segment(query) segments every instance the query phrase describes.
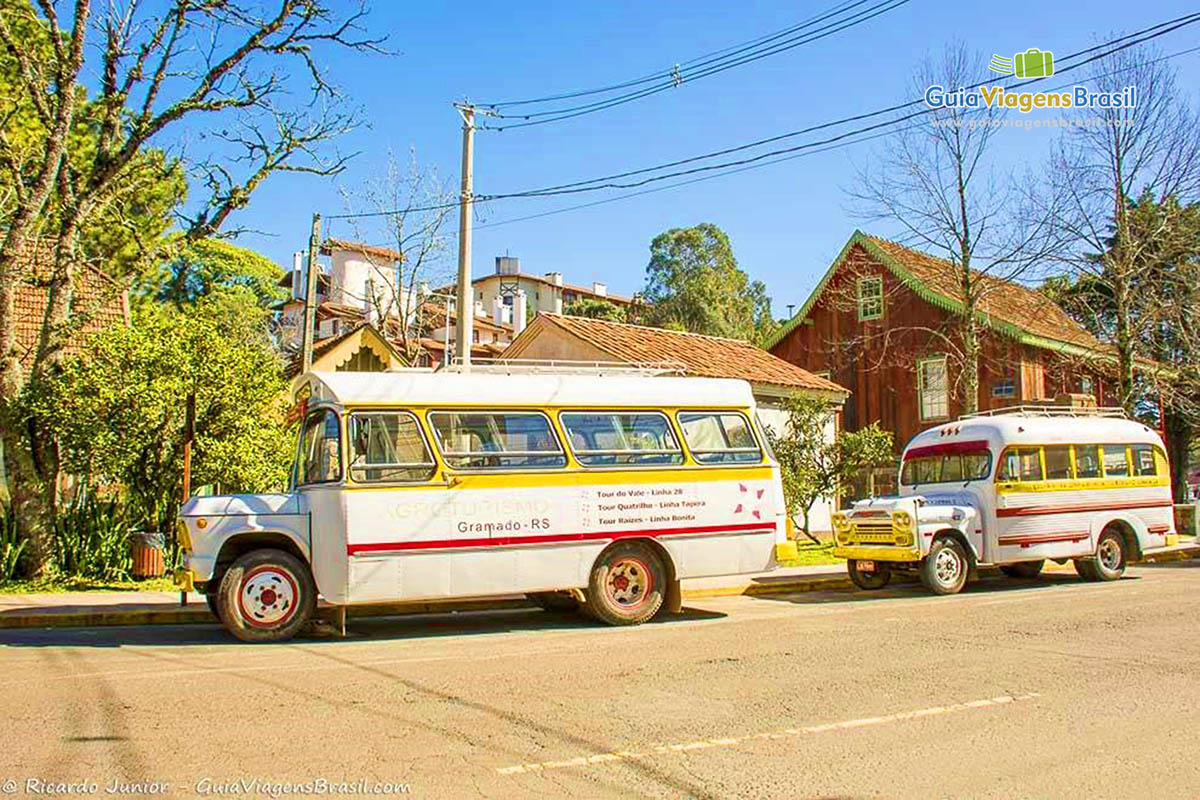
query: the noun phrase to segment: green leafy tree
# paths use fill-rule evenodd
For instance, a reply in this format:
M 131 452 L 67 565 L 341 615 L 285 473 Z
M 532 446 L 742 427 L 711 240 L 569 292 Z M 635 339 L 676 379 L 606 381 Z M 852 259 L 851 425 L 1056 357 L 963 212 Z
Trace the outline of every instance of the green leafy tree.
M 770 299 L 762 282 L 750 280 L 747 274 L 738 267 L 728 236 L 712 223 L 702 223 L 694 227 L 671 229 L 655 237 L 651 244 L 646 287 L 642 295 L 645 305 L 640 307 L 639 322 L 653 326 L 704 334 L 761 342 L 769 335 L 775 324 L 770 313 Z
M 259 308 L 271 308 L 289 295 L 278 283 L 284 273 L 275 262 L 255 252 L 218 239 L 207 239 L 190 244 L 173 258 L 163 262 L 135 285 L 134 297 L 139 300 L 173 304 L 177 306 L 189 305 L 224 289 L 244 288 L 250 292 Z
M 623 322 L 627 319 L 624 310 L 616 305 L 610 302 L 588 298 L 584 298 L 565 305 L 564 314 L 571 316 L 583 317 L 618 322 Z
M 866 468 L 886 465 L 894 461 L 892 432 L 881 430 L 877 422 L 854 432 L 839 431 L 831 441 L 827 434 L 832 411 L 828 402 L 817 397 L 800 396 L 785 399 L 786 422 L 783 431 L 768 430 L 772 448 L 780 465 L 785 502 L 789 517 L 803 516 L 802 529 L 806 537 L 815 542 L 819 541 L 810 530 L 810 517 L 813 506 L 822 498 L 834 497 L 841 486 L 855 474 Z
M 214 483 L 233 490 L 260 491 L 283 487 L 293 450 L 280 402 L 286 387 L 279 358 L 265 334 L 265 313 L 251 290 L 241 287 L 217 292 L 182 310 L 169 304 L 145 304 L 138 309 L 133 326 L 113 328 L 93 336 L 86 358 L 68 358 L 62 371 L 40 385 L 40 391 L 31 398 L 32 411 L 45 421 L 59 444 L 64 467 L 76 475 L 114 479 L 127 487 L 135 507 L 143 510 L 145 526 L 160 527 L 172 517 L 181 492 L 182 458 L 187 394 L 195 392 L 196 402 L 193 479 L 196 484 Z
M 75 279 L 85 262 L 116 278 L 112 294 L 189 244 L 217 235 L 271 175 L 284 172 L 330 176 L 341 172 L 349 156 L 329 152 L 327 144 L 359 123 L 324 67 L 330 50 L 382 52 L 363 24 L 366 7 L 309 0 L 275 0 L 269 3 L 215 2 L 110 3 L 76 0 L 68 5 L 42 0 L 0 0 L 0 116 L 5 122 L 0 139 L 0 434 L 11 492 L 10 508 L 30 542 L 30 555 L 40 571 L 48 562 L 60 474 L 59 449 L 43 419 L 28 416 L 26 397 L 61 370 L 67 344 L 97 311 L 76 302 Z M 16 288 L 33 277 L 47 288 L 48 301 L 32 360 L 18 353 Z M 27 252 L 35 243 L 52 255 L 32 277 Z M 184 203 L 183 188 L 188 181 L 193 194 Z

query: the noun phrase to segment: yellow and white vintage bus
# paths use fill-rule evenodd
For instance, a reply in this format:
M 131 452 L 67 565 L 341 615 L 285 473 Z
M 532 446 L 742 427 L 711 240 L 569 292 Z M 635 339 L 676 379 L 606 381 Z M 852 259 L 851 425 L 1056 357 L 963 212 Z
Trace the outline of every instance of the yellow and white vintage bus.
M 250 642 L 291 638 L 312 615 L 318 596 L 333 606 L 523 594 L 546 606 L 581 603 L 594 617 L 611 624 L 637 624 L 678 603 L 680 579 L 762 571 L 775 566 L 776 547 L 788 548 L 780 475 L 756 416 L 750 386 L 743 381 L 630 375 L 435 373 L 413 371 L 384 373 L 313 373 L 305 377 L 309 393 L 298 442 L 291 490 L 283 494 L 195 497 L 182 506 L 180 528 L 185 557 L 177 582 L 204 592 L 217 616 L 234 635 Z
M 994 565 L 1013 577 L 1036 578 L 1047 559 L 1062 563 L 1072 560 L 1079 575 L 1088 580 L 1114 580 L 1122 576 L 1126 563 L 1173 542 L 1175 538 L 1172 495 L 1165 451 L 1158 432 L 1126 417 L 1120 409 L 1084 409 L 1055 406 L 1025 406 L 968 416 L 921 432 L 907 445 L 902 459 L 900 496 L 859 501 L 849 510 L 834 515 L 836 554 L 847 559 L 850 577 L 860 589 L 882 589 L 896 572 L 917 572 L 925 584 L 937 594 L 961 591 L 972 567 Z

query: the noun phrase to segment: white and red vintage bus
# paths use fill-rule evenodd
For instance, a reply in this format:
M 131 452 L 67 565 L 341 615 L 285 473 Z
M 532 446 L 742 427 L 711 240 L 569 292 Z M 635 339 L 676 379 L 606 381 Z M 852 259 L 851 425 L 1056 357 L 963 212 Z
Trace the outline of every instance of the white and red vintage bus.
M 182 507 L 180 529 L 186 560 L 177 582 L 205 593 L 214 612 L 237 637 L 256 642 L 292 637 L 313 612 L 318 594 L 333 606 L 526 593 L 543 605 L 583 604 L 595 617 L 613 624 L 642 623 L 677 598 L 682 578 L 756 572 L 774 567 L 777 548 L 789 549 L 779 468 L 768 450 L 749 385 L 742 381 L 618 374 L 492 374 L 480 372 L 314 373 L 306 377 L 309 397 L 298 440 L 292 487 L 286 493 L 193 498 Z
M 1073 561 L 1078 574 L 1088 580 L 1113 580 L 1121 576 L 1127 563 L 1176 540 L 1167 458 L 1160 435 L 1151 428 L 1127 418 L 1120 409 L 1084 409 L 1055 406 L 1024 406 L 969 416 L 929 429 L 914 437 L 903 454 L 900 496 L 859 501 L 849 511 L 834 516 L 837 555 L 847 558 L 851 578 L 860 588 L 875 589 L 886 585 L 894 571 L 916 571 L 932 590 L 943 595 L 961 590 L 973 565 L 997 565 L 1013 576 L 1035 577 L 1046 560 Z

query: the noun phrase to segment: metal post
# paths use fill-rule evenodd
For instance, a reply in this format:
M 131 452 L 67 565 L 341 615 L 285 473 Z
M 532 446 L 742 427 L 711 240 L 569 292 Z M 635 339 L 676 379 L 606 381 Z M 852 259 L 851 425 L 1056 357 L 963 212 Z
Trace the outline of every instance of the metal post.
M 186 397 L 185 416 L 185 424 L 183 450 L 182 500 L 181 505 L 186 504 L 190 497 L 191 489 L 191 467 L 193 442 L 195 435 L 195 418 L 196 396 L 194 388 Z M 180 606 L 186 606 L 188 601 L 186 588 L 180 590 Z
M 306 271 L 306 285 L 304 303 L 304 315 L 302 349 L 302 365 L 301 374 L 308 373 L 312 367 L 312 356 L 317 307 L 316 298 L 318 283 L 317 278 L 320 232 L 320 214 L 313 213 L 308 253 L 308 265 Z
M 473 172 L 473 143 L 475 127 L 474 122 L 475 108 L 468 104 L 455 104 L 463 119 L 460 204 L 457 292 L 458 300 L 456 334 L 456 354 L 464 370 L 469 369 L 473 334 L 473 289 L 471 283 L 471 255 Z

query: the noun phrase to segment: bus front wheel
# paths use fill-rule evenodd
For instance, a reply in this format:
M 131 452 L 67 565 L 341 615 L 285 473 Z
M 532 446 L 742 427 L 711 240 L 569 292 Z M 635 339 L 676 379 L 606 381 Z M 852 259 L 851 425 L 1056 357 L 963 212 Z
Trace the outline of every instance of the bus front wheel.
M 637 542 L 619 542 L 605 550 L 596 561 L 591 572 L 587 596 L 587 610 L 599 620 L 611 625 L 633 625 L 642 623 L 652 618 L 662 606 L 667 588 L 667 571 L 659 554 L 650 546 Z
M 959 542 L 952 538 L 946 537 L 934 542 L 927 557 L 922 563 L 920 572 L 923 583 L 936 594 L 943 595 L 955 594 L 961 590 L 966 582 L 970 564 L 965 550 Z
M 226 571 L 221 582 L 218 601 L 221 620 L 232 634 L 240 640 L 250 642 L 267 642 L 286 641 L 296 635 L 310 619 L 316 606 L 316 586 L 309 567 L 293 555 L 278 549 L 259 549 L 242 555 Z
M 883 588 L 891 581 L 891 571 L 889 565 L 882 563 L 875 563 L 873 571 L 866 571 L 860 570 L 858 560 L 851 559 L 847 562 L 849 576 L 853 584 L 861 590 L 878 590 Z

